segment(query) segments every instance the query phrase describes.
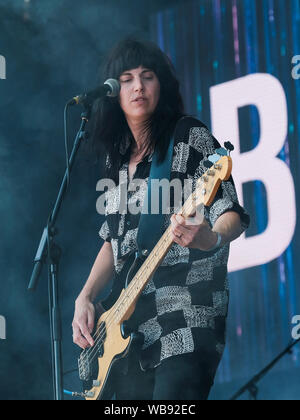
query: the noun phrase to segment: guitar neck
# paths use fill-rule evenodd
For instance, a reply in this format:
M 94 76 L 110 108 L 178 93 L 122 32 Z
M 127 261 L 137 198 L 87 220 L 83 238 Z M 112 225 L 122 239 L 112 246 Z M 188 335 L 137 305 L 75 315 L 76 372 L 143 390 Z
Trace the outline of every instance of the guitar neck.
M 131 282 L 129 286 L 133 288 L 130 291 L 134 297 L 135 293 L 139 294 L 135 297 L 138 297 L 140 293 L 154 274 L 156 270 L 162 262 L 164 258 L 173 244 L 172 237 L 171 226 L 169 226 L 150 254 L 141 267 Z
M 162 262 L 171 247 L 173 243 L 172 236 L 172 229 L 170 225 L 165 232 L 136 274 L 125 291 L 120 297 L 116 304 L 118 310 L 119 320 L 125 320 L 128 312 L 136 302 L 143 290 Z M 194 196 L 193 192 L 182 208 L 178 213 L 183 215 L 185 217 L 191 216 L 194 212 L 195 207 Z

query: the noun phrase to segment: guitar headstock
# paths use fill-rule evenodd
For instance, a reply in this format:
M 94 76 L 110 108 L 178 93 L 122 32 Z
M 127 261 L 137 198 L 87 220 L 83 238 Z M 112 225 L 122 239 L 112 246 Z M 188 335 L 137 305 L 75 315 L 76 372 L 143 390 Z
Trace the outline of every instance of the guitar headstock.
M 196 189 L 194 193 L 194 199 L 196 207 L 201 205 L 208 206 L 212 203 L 219 187 L 222 181 L 228 180 L 231 174 L 232 170 L 232 160 L 230 156 L 222 156 L 217 162 L 213 163 L 211 167 L 198 179 Z

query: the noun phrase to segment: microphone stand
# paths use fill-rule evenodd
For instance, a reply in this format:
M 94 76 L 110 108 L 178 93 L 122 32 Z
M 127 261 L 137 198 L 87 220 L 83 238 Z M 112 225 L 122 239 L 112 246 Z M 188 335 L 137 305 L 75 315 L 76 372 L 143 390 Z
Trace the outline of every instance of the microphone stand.
M 55 227 L 55 223 L 58 216 L 62 201 L 68 187 L 69 175 L 74 163 L 75 157 L 79 148 L 81 141 L 88 138 L 88 133 L 84 130 L 91 114 L 91 105 L 86 105 L 84 111 L 81 115 L 81 123 L 80 128 L 76 136 L 71 154 L 69 160 L 69 172 L 67 168 L 60 187 L 54 207 L 49 216 L 46 227 L 44 228 L 34 261 L 34 266 L 30 281 L 28 288 L 29 291 L 35 291 L 41 272 L 43 266 L 47 261 L 48 269 L 48 283 L 49 305 L 50 330 L 51 338 L 52 368 L 54 400 L 63 400 L 63 378 L 61 316 L 59 303 L 58 284 L 58 274 L 61 255 L 61 248 L 55 243 L 54 238 L 58 231 Z
M 244 386 L 232 397 L 231 396 L 230 401 L 233 401 L 238 399 L 244 392 L 249 391 L 250 395 L 251 396 L 253 400 L 257 400 L 258 390 L 258 388 L 257 383 L 275 366 L 282 357 L 289 353 L 290 354 L 292 353 L 292 349 L 296 344 L 300 342 L 300 338 L 287 347 L 284 351 L 280 354 L 267 366 L 260 372 L 256 375 Z

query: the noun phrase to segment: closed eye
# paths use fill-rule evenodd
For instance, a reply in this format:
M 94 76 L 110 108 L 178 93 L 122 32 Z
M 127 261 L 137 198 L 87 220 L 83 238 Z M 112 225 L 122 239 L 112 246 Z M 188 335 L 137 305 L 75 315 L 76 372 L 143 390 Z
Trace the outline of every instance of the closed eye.
M 119 82 L 123 83 L 126 83 L 131 81 L 133 79 L 128 79 L 126 80 L 122 80 Z M 146 77 L 142 77 L 147 80 L 152 80 L 153 78 L 153 76 L 147 76 L 149 77 L 144 76 Z

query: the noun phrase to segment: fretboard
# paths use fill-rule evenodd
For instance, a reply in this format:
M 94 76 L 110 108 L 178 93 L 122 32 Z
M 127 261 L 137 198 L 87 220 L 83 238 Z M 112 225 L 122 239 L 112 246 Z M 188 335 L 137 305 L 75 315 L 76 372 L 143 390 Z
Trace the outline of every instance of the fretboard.
M 121 321 L 126 318 L 126 315 L 130 307 L 135 303 L 155 272 L 162 262 L 171 247 L 173 245 L 171 224 L 164 233 L 138 271 L 127 287 L 123 295 L 121 295 L 115 305 L 116 317 L 117 321 Z M 182 208 L 178 213 L 183 215 L 185 218 L 191 216 L 195 210 L 195 197 L 193 192 Z

